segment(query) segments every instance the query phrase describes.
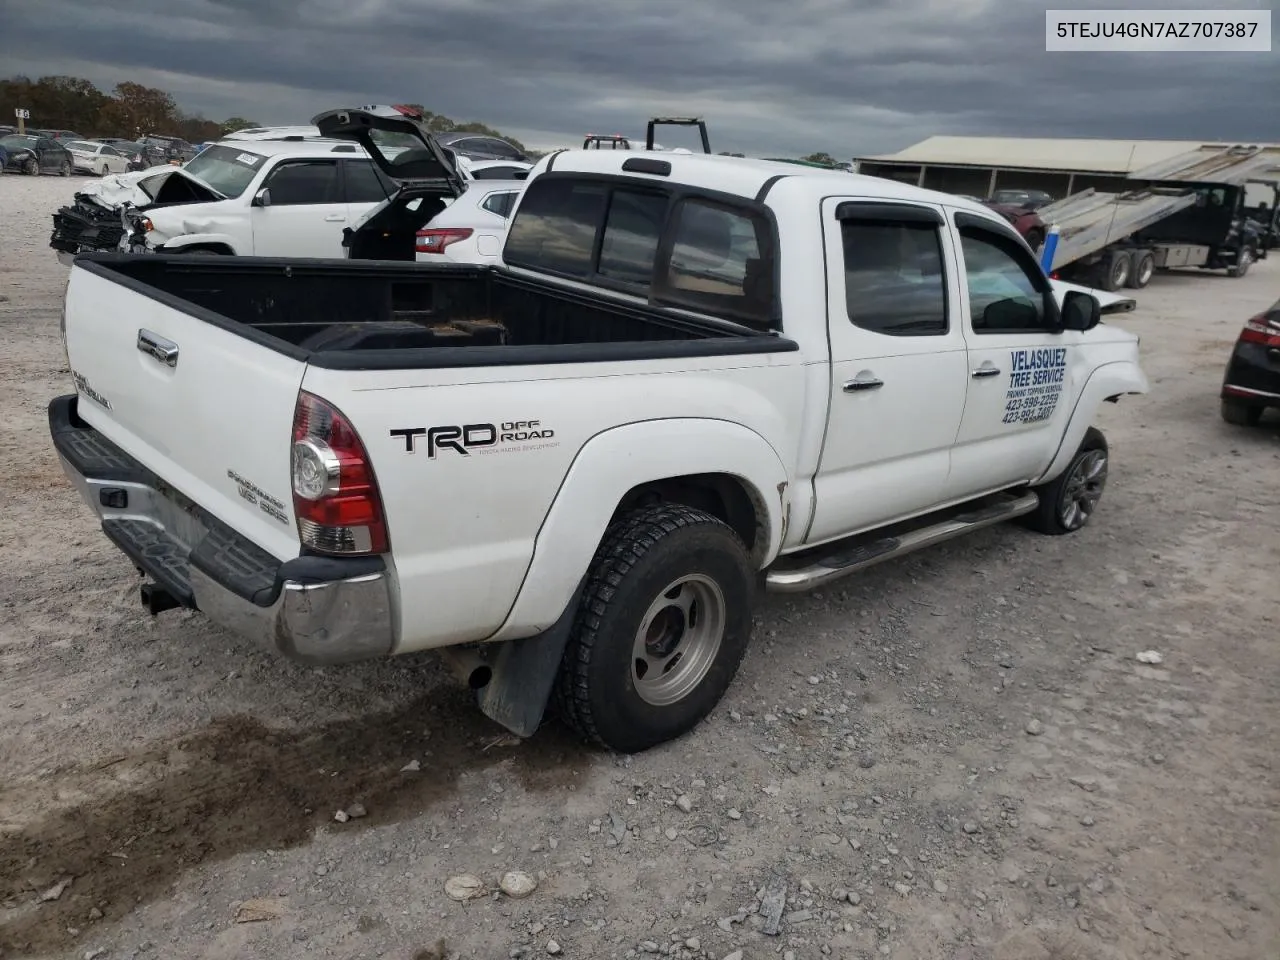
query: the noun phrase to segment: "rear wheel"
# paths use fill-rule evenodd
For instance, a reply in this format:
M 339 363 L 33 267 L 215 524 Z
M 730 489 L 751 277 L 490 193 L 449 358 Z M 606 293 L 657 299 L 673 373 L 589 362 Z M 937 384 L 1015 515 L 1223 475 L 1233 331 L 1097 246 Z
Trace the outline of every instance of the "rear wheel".
M 677 503 L 639 509 L 612 525 L 595 555 L 572 635 L 562 660 L 555 697 L 558 712 L 583 738 L 618 752 L 637 753 L 686 733 L 714 708 L 731 682 L 746 651 L 751 631 L 755 579 L 746 546 L 730 527 L 705 512 Z
M 1220 408 L 1222 419 L 1229 424 L 1252 427 L 1257 425 L 1260 421 L 1264 410 L 1262 406 L 1247 403 L 1240 401 L 1222 399 Z
M 1121 251 L 1112 251 L 1104 262 L 1102 274 L 1102 288 L 1110 293 L 1122 288 L 1126 285 L 1131 273 L 1131 260 L 1127 252 Z
M 1037 489 L 1041 501 L 1037 509 L 1025 517 L 1025 524 L 1038 532 L 1048 535 L 1063 535 L 1077 531 L 1087 524 L 1094 512 L 1103 492 L 1108 474 L 1109 450 L 1104 436 L 1097 428 L 1090 427 L 1072 460 L 1060 476 Z
M 1132 288 L 1138 289 L 1145 288 L 1151 281 L 1155 272 L 1155 257 L 1150 251 L 1144 251 L 1136 256 L 1128 285 Z

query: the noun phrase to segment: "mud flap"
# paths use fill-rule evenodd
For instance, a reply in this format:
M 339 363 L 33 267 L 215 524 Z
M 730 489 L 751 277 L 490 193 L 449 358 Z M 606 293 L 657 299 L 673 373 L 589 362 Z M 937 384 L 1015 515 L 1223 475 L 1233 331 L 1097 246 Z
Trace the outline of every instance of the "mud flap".
M 585 583 L 585 576 L 576 589 L 560 618 L 548 629 L 535 636 L 508 641 L 502 644 L 492 662 L 492 676 L 488 683 L 476 693 L 480 711 L 519 737 L 527 738 L 533 735 L 541 724 L 574 622 Z

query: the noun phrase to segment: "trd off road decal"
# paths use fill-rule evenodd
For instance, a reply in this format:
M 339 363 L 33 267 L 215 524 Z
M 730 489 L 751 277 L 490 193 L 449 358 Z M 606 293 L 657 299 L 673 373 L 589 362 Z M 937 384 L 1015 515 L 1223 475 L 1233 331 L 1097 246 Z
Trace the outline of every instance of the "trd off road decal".
M 1011 369 L 1004 416 L 1002 422 L 1006 424 L 1029 424 L 1041 422 L 1051 418 L 1058 404 L 1065 382 L 1067 351 L 1065 347 L 1011 350 Z
M 522 452 L 558 446 L 554 431 L 535 420 L 495 423 L 483 423 L 395 429 L 389 431 L 390 436 L 403 442 L 403 451 L 410 454 L 425 451 L 429 459 L 435 459 L 443 452 L 462 455 Z

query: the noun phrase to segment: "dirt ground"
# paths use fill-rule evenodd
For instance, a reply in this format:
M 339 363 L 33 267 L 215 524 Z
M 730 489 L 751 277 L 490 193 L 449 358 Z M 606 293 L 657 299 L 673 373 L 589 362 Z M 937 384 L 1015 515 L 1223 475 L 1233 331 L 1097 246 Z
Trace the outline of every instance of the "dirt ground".
M 1009 525 L 892 563 L 808 597 L 764 603 L 752 652 L 724 702 L 707 722 L 681 741 L 627 760 L 581 747 L 551 721 L 529 742 L 516 742 L 485 720 L 431 656 L 320 670 L 280 662 L 189 613 L 143 614 L 135 570 L 102 536 L 60 471 L 46 432 L 46 402 L 71 389 L 57 326 L 66 273 L 47 246 L 51 213 L 78 181 L 0 176 L 0 485 L 9 504 L 0 521 L 0 944 L 4 957 L 147 958 L 587 958 L 1013 960 L 1280 958 L 1280 605 L 1280 430 L 1231 428 L 1218 419 L 1217 390 L 1230 345 L 1245 319 L 1280 296 L 1280 257 L 1237 280 L 1202 274 L 1158 276 L 1122 324 L 1139 333 L 1153 393 L 1102 410 L 1113 453 L 1111 479 L 1095 522 L 1075 537 L 1043 538 Z M 473 873 L 492 889 L 509 869 L 538 879 L 532 896 L 450 900 L 443 887 L 450 876 Z M 785 884 L 788 900 L 778 936 L 763 933 L 760 896 Z M 368 814 L 338 823 L 334 813 L 360 804 Z M 1158 666 L 1136 660 L 1147 649 L 1164 655 Z

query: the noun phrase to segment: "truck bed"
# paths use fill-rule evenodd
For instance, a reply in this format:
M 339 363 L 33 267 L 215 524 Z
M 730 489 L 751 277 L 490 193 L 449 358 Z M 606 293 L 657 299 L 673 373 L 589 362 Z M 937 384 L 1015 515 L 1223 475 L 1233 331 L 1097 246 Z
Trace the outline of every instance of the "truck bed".
M 1060 268 L 1097 252 L 1194 204 L 1196 199 L 1195 191 L 1188 188 L 1162 188 L 1146 187 L 1123 193 L 1098 192 L 1091 188 L 1040 208 L 1036 211 L 1045 223 L 1059 226 L 1060 238 L 1051 268 Z
M 794 344 L 771 333 L 716 319 L 692 317 L 641 304 L 634 305 L 489 267 L 319 260 L 107 254 L 85 254 L 75 260 L 77 267 L 311 365 L 335 369 L 391 369 L 523 364 L 769 352 L 796 348 Z

